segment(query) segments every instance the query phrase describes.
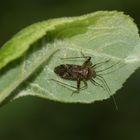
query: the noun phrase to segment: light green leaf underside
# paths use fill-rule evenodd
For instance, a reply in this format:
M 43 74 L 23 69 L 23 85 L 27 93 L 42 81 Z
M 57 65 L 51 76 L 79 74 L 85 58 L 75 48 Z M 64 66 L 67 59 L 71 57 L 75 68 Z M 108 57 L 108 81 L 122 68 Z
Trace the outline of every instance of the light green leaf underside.
M 107 63 L 103 64 L 98 70 L 106 68 L 112 65 L 115 65 L 102 73 L 109 73 L 103 76 L 111 90 L 112 96 L 117 90 L 121 88 L 123 84 L 126 80 L 140 65 L 140 40 L 137 28 L 130 17 L 123 14 L 123 13 L 114 11 L 110 12 L 101 11 L 86 15 L 78 17 L 70 18 L 65 18 L 55 19 L 38 23 L 26 28 L 17 34 L 14 38 L 9 41 L 0 52 L 3 56 L 1 56 L 0 60 L 2 60 L 0 67 L 6 66 L 1 70 L 0 85 L 0 102 L 3 102 L 8 97 L 11 99 L 16 98 L 27 95 L 32 95 L 59 101 L 66 102 L 75 102 L 88 103 L 109 98 L 108 92 L 97 86 L 95 86 L 88 80 L 88 87 L 86 90 L 82 90 L 79 94 L 75 94 L 71 97 L 72 89 L 69 89 L 49 79 L 56 79 L 62 82 L 66 83 L 70 85 L 76 86 L 76 81 L 64 80 L 57 76 L 53 71 L 56 66 L 64 63 L 77 64 L 81 65 L 85 60 L 83 59 L 71 61 L 69 60 L 61 60 L 60 58 L 74 57 L 81 56 L 81 51 L 86 55 L 92 57 L 92 64 L 102 62 L 109 59 L 111 60 Z M 3 57 L 8 54 L 8 59 Z M 4 50 L 9 53 L 2 53 L 2 52 Z M 14 53 L 13 48 L 15 48 L 15 55 Z M 20 42 L 22 44 L 19 46 Z M 98 82 L 102 84 L 99 80 Z M 11 60 L 16 59 L 15 61 Z M 12 61 L 11 63 L 8 62 Z M 5 64 L 9 63 L 8 65 Z

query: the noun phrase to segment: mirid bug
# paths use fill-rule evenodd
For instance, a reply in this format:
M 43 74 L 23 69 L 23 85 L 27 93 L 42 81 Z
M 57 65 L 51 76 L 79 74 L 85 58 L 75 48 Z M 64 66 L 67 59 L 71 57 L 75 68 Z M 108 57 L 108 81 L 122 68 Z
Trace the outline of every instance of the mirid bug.
M 100 74 L 102 72 L 108 69 L 109 69 L 115 65 L 112 65 L 104 69 L 100 70 L 96 70 L 98 67 L 103 66 L 101 65 L 110 61 L 110 59 L 103 62 L 98 63 L 94 64 L 91 61 L 91 57 L 89 56 L 85 56 L 82 52 L 83 57 L 78 57 L 62 58 L 65 59 L 69 59 L 84 58 L 86 59 L 82 65 L 68 64 L 62 64 L 54 68 L 54 72 L 59 76 L 64 79 L 69 80 L 77 81 L 77 86 L 72 86 L 62 82 L 58 81 L 54 79 L 50 79 L 52 80 L 64 85 L 64 86 L 68 86 L 74 88 L 72 89 L 77 89 L 72 93 L 79 93 L 81 89 L 82 90 L 86 89 L 88 86 L 87 81 L 89 81 L 95 85 L 96 86 L 98 86 L 102 88 L 108 92 L 109 96 L 111 96 L 110 94 L 111 92 L 109 87 L 105 80 Z M 116 102 L 113 96 L 112 97 L 117 110 L 117 107 Z M 81 82 L 85 83 L 83 87 L 81 87 Z M 102 83 L 97 82 L 96 79 L 101 82 Z

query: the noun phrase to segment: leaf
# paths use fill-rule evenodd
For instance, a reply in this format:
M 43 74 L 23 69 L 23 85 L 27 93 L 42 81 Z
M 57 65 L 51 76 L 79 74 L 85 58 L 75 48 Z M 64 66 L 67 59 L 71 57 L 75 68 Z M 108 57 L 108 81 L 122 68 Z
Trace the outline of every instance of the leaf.
M 123 84 L 127 79 L 140 65 L 140 39 L 138 34 L 138 30 L 132 19 L 128 16 L 123 14 L 122 12 L 112 11 L 101 11 L 77 17 L 52 19 L 34 24 L 22 30 L 4 45 L 0 51 L 0 68 L 2 68 L 0 72 L 0 104 L 19 97 L 28 95 L 37 96 L 57 101 L 66 102 L 71 102 L 90 103 L 99 100 L 107 99 L 123 86 Z M 94 85 L 88 80 L 88 88 L 84 90 L 81 90 L 79 94 L 75 93 L 72 97 L 72 88 L 67 88 L 63 85 L 50 79 L 54 79 L 69 85 L 76 86 L 76 81 L 65 80 L 58 76 L 53 71 L 55 67 L 61 64 L 74 64 L 81 65 L 86 59 L 73 59 L 73 61 L 69 59 L 61 59 L 59 58 L 76 57 L 81 57 L 81 51 L 84 55 L 92 57 L 92 63 L 94 64 L 107 61 L 109 62 L 104 63 L 97 68 L 95 72 L 107 69 L 101 73 L 111 91 L 110 94 L 102 88 Z M 95 79 L 99 84 L 103 85 L 102 81 L 96 78 Z M 82 82 L 80 86 L 84 86 Z

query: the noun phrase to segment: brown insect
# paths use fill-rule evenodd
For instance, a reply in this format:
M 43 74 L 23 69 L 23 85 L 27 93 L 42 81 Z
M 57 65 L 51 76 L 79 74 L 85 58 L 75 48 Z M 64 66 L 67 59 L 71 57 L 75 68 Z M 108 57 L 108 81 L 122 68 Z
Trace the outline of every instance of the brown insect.
M 105 80 L 100 74 L 102 72 L 108 69 L 109 69 L 115 65 L 112 65 L 104 69 L 100 70 L 97 71 L 96 69 L 102 65 L 104 63 L 106 63 L 110 61 L 110 59 L 103 62 L 98 63 L 94 64 L 92 64 L 90 56 L 85 56 L 82 52 L 83 57 L 78 57 L 62 58 L 65 59 L 69 59 L 84 58 L 86 59 L 82 65 L 66 64 L 62 64 L 54 68 L 54 72 L 59 76 L 64 79 L 70 80 L 77 81 L 77 86 L 72 86 L 62 82 L 58 81 L 54 79 L 50 79 L 57 82 L 65 86 L 71 87 L 75 89 L 77 89 L 72 93 L 79 93 L 80 90 L 83 90 L 87 88 L 88 86 L 87 81 L 89 81 L 95 85 L 96 86 L 98 86 L 102 88 L 108 92 L 109 96 L 111 96 L 110 93 L 111 93 L 110 89 Z M 116 102 L 113 96 L 112 97 L 116 107 L 117 108 Z M 81 84 L 82 81 L 84 84 L 84 86 L 82 87 L 80 86 Z M 98 83 L 96 80 L 96 79 L 102 83 L 103 84 Z

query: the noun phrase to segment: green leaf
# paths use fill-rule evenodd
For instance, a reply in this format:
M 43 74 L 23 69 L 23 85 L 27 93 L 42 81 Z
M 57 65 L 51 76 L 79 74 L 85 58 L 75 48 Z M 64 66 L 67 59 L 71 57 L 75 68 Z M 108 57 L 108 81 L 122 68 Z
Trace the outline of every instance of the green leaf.
M 99 100 L 107 99 L 123 86 L 123 84 L 127 79 L 140 65 L 140 39 L 138 34 L 138 30 L 132 19 L 128 16 L 123 14 L 122 12 L 112 11 L 100 11 L 97 12 L 77 17 L 52 19 L 34 24 L 24 29 L 18 33 L 0 49 L 0 69 L 1 67 L 0 76 L 0 103 L 2 103 L 23 96 L 30 95 L 37 96 L 57 101 L 66 102 L 71 102 L 90 103 Z M 105 69 L 107 69 L 100 73 L 100 74 L 105 80 L 110 89 L 111 93 L 98 86 L 92 85 L 94 84 L 87 80 L 88 86 L 86 90 L 81 90 L 79 94 L 74 93 L 72 97 L 71 95 L 74 89 L 66 87 L 64 85 L 49 79 L 54 79 L 75 87 L 77 81 L 65 80 L 55 74 L 53 70 L 57 66 L 61 64 L 73 64 L 82 65 L 86 59 L 61 59 L 59 58 L 76 57 L 81 57 L 81 51 L 86 56 L 91 56 L 93 65 L 94 64 L 107 61 L 109 62 L 104 63 L 95 69 L 96 72 Z M 94 78 L 101 85 L 105 87 L 101 80 Z M 82 82 L 81 86 L 85 85 Z

